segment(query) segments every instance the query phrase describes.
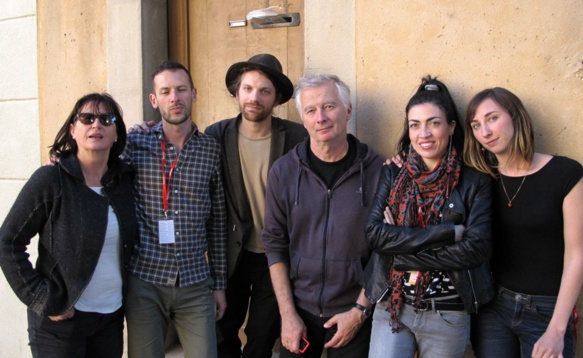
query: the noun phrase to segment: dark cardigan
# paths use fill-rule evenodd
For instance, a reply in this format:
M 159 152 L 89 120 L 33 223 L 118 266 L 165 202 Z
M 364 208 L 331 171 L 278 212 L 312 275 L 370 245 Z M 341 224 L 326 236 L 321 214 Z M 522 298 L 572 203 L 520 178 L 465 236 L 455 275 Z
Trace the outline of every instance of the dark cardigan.
M 124 281 L 137 231 L 137 222 L 129 168 L 120 162 L 123 172 L 119 183 L 103 186 L 103 196 L 97 194 L 85 184 L 77 156 L 71 155 L 61 159 L 58 165 L 41 167 L 30 178 L 20 193 L 0 229 L 0 265 L 10 285 L 20 300 L 38 314 L 53 316 L 60 315 L 73 308 L 83 291 L 90 281 L 98 261 L 104 241 L 108 218 L 108 205 L 112 205 L 119 223 L 122 246 L 122 274 Z M 32 238 L 39 233 L 38 258 L 34 268 L 26 250 Z

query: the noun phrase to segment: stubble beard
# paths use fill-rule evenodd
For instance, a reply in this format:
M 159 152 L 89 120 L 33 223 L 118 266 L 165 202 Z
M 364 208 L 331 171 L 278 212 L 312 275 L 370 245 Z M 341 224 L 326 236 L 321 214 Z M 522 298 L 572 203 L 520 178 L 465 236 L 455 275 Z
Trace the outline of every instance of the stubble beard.
M 273 109 L 273 107 L 269 108 L 269 109 L 263 106 L 260 107 L 264 108 L 259 112 L 251 112 L 245 109 L 246 105 L 241 106 L 243 107 L 240 106 L 240 110 L 242 114 L 243 117 L 247 120 L 251 122 L 258 122 L 256 123 L 262 122 L 266 120 L 271 116 Z M 259 106 L 260 105 L 254 104 L 255 106 Z
M 190 117 L 190 113 L 191 109 L 188 109 L 182 117 L 174 118 L 172 118 L 172 116 L 169 110 L 167 111 L 160 111 L 162 119 L 167 123 L 170 124 L 175 125 L 179 125 L 187 121 Z
M 180 118 L 174 119 L 170 118 L 166 116 L 162 116 L 163 120 L 168 123 L 174 125 L 179 125 L 187 121 L 189 117 L 189 116 L 184 115 L 186 116 Z

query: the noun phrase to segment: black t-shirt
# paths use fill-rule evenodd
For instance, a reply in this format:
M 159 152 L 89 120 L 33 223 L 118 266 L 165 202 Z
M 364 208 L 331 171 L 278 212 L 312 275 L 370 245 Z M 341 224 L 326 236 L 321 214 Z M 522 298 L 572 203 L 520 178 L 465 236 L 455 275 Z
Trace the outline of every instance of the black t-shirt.
M 524 177 L 513 177 L 501 176 L 510 199 L 516 194 L 511 207 L 508 206 L 508 199 L 498 177 L 493 188 L 493 237 L 492 268 L 495 282 L 513 291 L 534 295 L 558 296 L 563 268 L 564 242 L 562 206 L 564 199 L 583 176 L 583 167 L 577 162 L 568 158 L 555 156 L 537 172 L 527 175 L 522 186 L 517 194 L 516 193 Z
M 334 162 L 325 162 L 316 157 L 308 143 L 308 159 L 310 163 L 310 166 L 314 171 L 326 184 L 328 188 L 332 188 L 337 181 L 341 178 L 343 174 L 347 172 L 356 159 L 356 146 L 352 139 L 348 137 L 349 148 L 347 153 L 341 160 Z

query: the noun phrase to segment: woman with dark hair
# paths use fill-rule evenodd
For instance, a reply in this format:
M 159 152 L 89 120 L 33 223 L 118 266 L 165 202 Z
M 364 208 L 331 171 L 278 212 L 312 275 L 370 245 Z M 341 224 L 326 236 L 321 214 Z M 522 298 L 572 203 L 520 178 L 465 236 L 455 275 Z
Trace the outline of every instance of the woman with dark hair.
M 575 348 L 575 329 L 573 309 L 583 283 L 583 167 L 572 159 L 535 152 L 532 120 L 518 97 L 504 88 L 491 88 L 478 93 L 469 103 L 464 129 L 466 133 L 465 159 L 468 164 L 496 179 L 493 188 L 493 244 L 491 265 L 497 292 L 495 299 L 483 308 L 473 321 L 472 339 L 477 357 L 573 357 Z
M 492 298 L 494 292 L 487 265 L 487 255 L 490 244 L 490 232 L 491 180 L 485 175 L 462 164 L 463 135 L 455 105 L 446 85 L 434 78 L 426 77 L 407 105 L 404 131 L 396 149 L 404 161 L 402 169 L 393 164 L 386 166 L 380 180 L 366 230 L 370 247 L 374 251 L 364 273 L 366 297 L 372 302 L 380 302 L 374 313 L 369 357 L 421 357 L 463 357 L 469 340 L 470 328 L 470 315 Z
M 28 332 L 33 357 L 121 357 L 123 352 L 123 289 L 126 266 L 129 262 L 137 227 L 130 171 L 118 158 L 125 146 L 126 130 L 119 105 L 108 94 L 89 94 L 79 99 L 58 134 L 50 151 L 51 159 L 55 165 L 40 167 L 28 180 L 0 228 L 0 265 L 8 282 L 20 300 L 28 306 Z M 34 267 L 28 258 L 27 247 L 38 233 L 38 258 Z

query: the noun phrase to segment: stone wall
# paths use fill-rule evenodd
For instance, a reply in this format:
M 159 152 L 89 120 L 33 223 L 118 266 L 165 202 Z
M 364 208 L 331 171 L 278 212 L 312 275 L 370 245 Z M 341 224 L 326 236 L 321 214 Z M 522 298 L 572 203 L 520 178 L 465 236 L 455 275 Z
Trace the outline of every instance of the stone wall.
M 0 126 L 2 130 L 0 146 L 0 222 L 4 218 L 17 195 L 28 178 L 40 164 L 39 134 L 38 87 L 37 72 L 37 27 L 36 4 L 35 0 L 3 0 L 0 4 L 0 76 L 1 80 L 0 91 Z M 2 275 L 0 275 L 0 312 L 5 312 L 0 329 L 0 357 L 29 357 L 26 317 L 26 308 L 16 297 Z

